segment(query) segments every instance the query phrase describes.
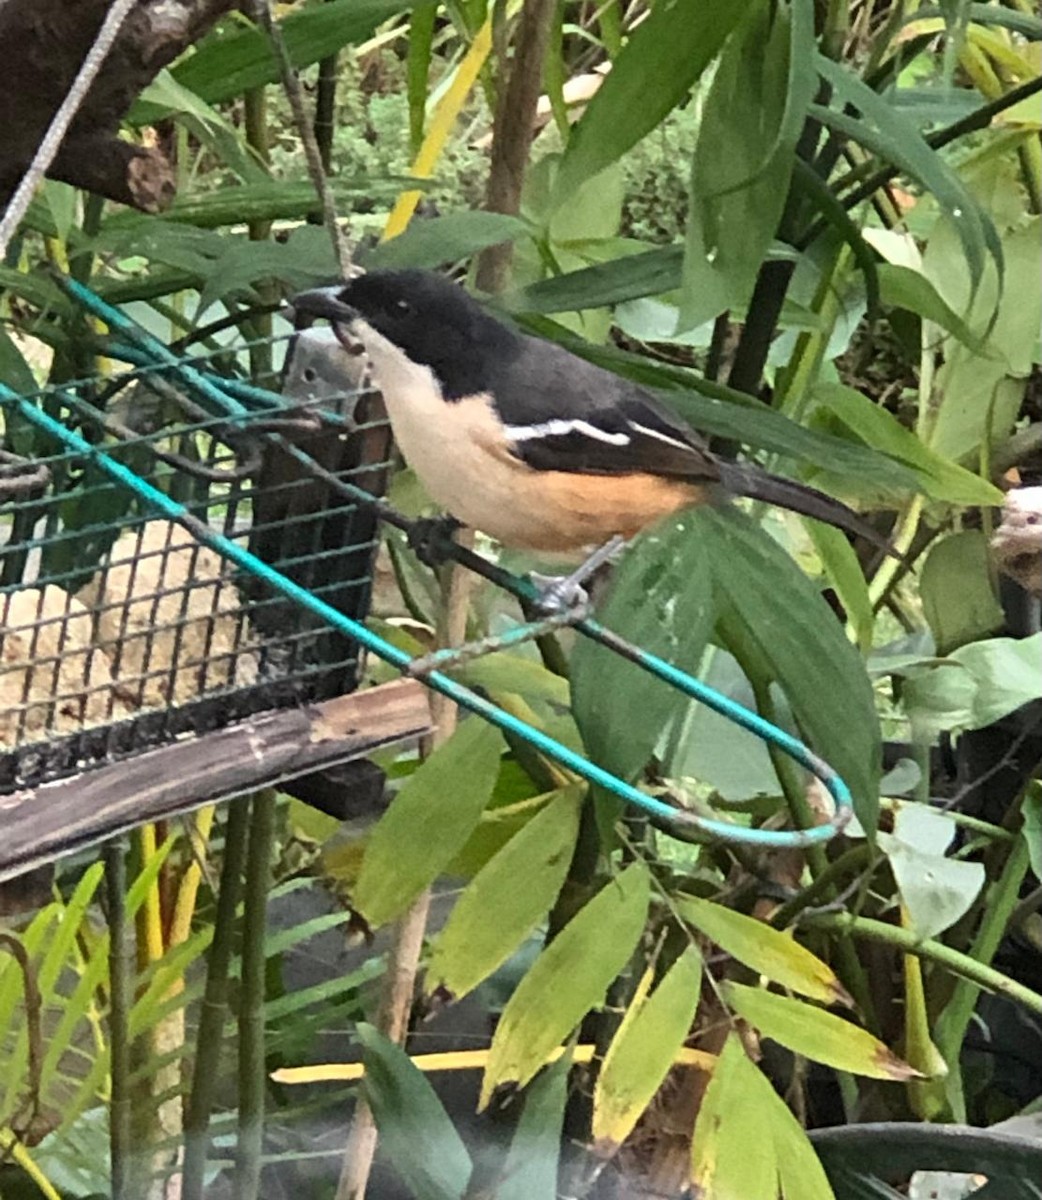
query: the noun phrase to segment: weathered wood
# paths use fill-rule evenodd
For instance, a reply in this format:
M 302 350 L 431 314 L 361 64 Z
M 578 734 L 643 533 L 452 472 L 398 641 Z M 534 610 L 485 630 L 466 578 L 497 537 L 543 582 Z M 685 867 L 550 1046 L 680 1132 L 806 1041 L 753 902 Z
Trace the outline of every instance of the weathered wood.
M 139 94 L 167 64 L 204 35 L 218 19 L 234 6 L 235 0 L 140 0 L 127 18 L 100 73 L 66 136 L 49 176 L 152 213 L 168 206 L 174 195 L 174 171 L 159 150 L 120 141 L 119 124 Z M 6 200 L 29 163 L 47 127 L 66 94 L 106 15 L 111 0 L 7 0 L 0 4 L 0 42 L 5 72 L 3 92 L 4 134 L 0 142 L 0 206 Z
M 88 771 L 78 776 L 0 796 L 0 880 L 11 878 L 49 861 L 151 821 L 175 816 L 219 799 L 224 799 L 335 763 L 361 757 L 378 748 L 418 737 L 431 730 L 427 691 L 414 680 L 400 680 L 303 709 L 267 713 L 210 734 L 146 752 L 128 760 Z

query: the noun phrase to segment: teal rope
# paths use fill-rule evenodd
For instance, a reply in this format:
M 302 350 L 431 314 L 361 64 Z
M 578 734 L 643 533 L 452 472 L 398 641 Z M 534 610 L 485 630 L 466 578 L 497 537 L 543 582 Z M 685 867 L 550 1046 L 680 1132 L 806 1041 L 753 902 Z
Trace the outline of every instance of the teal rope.
M 743 827 L 693 814 L 656 800 L 449 678 L 429 666 L 450 665 L 454 652 L 451 648 L 424 659 L 423 682 L 502 729 L 521 737 L 580 776 L 640 808 L 675 837 L 690 839 L 708 836 L 726 841 L 773 847 L 800 847 L 827 842 L 846 825 L 852 814 L 852 797 L 844 781 L 827 763 L 796 738 L 659 657 L 629 643 L 590 618 L 576 622 L 577 631 L 620 654 L 685 695 L 704 704 L 797 761 L 819 779 L 837 803 L 833 821 L 809 830 L 777 831 Z M 190 512 L 1 384 L 0 397 L 17 404 L 26 417 L 71 447 L 94 458 L 105 471 L 164 513 L 190 529 L 197 537 L 407 674 L 415 660 L 360 624 L 351 620 L 194 517 Z M 179 376 L 187 385 L 239 424 L 251 414 L 241 400 L 223 390 L 227 381 L 183 362 L 153 336 L 75 280 L 62 280 L 67 291 L 86 308 L 128 339 L 142 353 Z M 537 595 L 530 583 L 457 546 L 454 558 L 522 599 L 531 600 Z M 292 444 L 274 434 L 272 438 L 344 495 L 375 508 L 383 516 L 401 518 L 382 501 L 327 472 Z M 503 646 L 529 639 L 538 625 L 522 625 L 504 636 Z M 252 388 L 241 399 L 259 403 L 263 390 Z M 269 394 L 284 407 L 284 398 Z

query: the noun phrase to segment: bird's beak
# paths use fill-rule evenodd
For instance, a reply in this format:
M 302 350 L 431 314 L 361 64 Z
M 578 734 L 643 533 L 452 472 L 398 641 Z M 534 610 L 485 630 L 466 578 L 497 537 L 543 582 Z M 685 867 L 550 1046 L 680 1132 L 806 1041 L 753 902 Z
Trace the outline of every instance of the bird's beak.
M 323 317 L 338 325 L 347 325 L 358 316 L 357 311 L 339 299 L 342 284 L 302 292 L 292 298 L 289 305 L 289 315 L 295 322 L 300 316 Z
M 287 315 L 298 329 L 308 322 L 301 318 L 323 317 L 329 320 L 334 334 L 345 351 L 350 355 L 355 356 L 364 353 L 364 345 L 352 329 L 359 316 L 357 310 L 340 300 L 341 284 L 300 293 L 291 299 Z

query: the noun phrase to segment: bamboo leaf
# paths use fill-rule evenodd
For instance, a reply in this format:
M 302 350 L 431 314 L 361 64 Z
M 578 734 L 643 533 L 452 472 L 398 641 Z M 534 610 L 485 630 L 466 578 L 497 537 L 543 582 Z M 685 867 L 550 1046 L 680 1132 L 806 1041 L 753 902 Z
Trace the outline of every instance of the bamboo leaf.
M 924 491 L 935 498 L 957 504 L 974 505 L 995 505 L 1001 502 L 1001 492 L 989 482 L 928 447 L 884 408 L 854 389 L 840 384 L 821 384 L 814 391 L 815 400 L 838 418 L 853 433 L 869 445 L 904 463 L 917 474 Z
M 704 104 L 693 159 L 679 328 L 692 329 L 733 305 L 747 300 L 775 234 L 788 194 L 794 151 L 816 83 L 813 67 L 813 8 L 802 0 L 789 7 L 754 8 L 726 44 Z
M 759 974 L 789 989 L 827 1004 L 852 1002 L 830 967 L 786 933 L 751 917 L 710 901 L 691 896 L 677 896 L 676 901 L 680 912 L 691 924 L 727 953 Z
M 457 997 L 465 995 L 502 965 L 549 912 L 566 877 L 578 829 L 582 790 L 574 787 L 565 790 L 526 823 L 480 871 L 462 893 L 435 944 L 427 976 L 429 991 L 441 986 Z
M 412 1063 L 404 1051 L 368 1024 L 360 1023 L 356 1029 L 365 1054 L 364 1090 L 379 1132 L 383 1149 L 396 1171 L 416 1196 L 429 1200 L 459 1200 L 467 1190 L 472 1169 L 470 1156 L 428 1080 Z
M 542 1072 L 526 1091 L 523 1111 L 503 1167 L 502 1178 L 495 1191 L 495 1200 L 556 1200 L 558 1193 L 558 1172 L 568 1077 L 571 1064 L 570 1055 L 566 1054 Z
M 610 984 L 626 964 L 643 930 L 649 896 L 650 881 L 647 867 L 639 860 L 610 881 L 579 911 L 535 961 L 507 1003 L 493 1038 L 481 1091 L 480 1106 L 484 1109 L 496 1087 L 508 1082 L 528 1083 L 589 1010 L 601 1003 Z
M 408 779 L 371 834 L 353 897 L 355 906 L 374 927 L 395 918 L 407 909 L 418 894 L 433 881 L 464 845 L 490 798 L 498 772 L 502 743 L 499 733 L 478 718 L 464 720 L 454 735 Z
M 696 671 L 715 620 L 710 575 L 693 571 L 685 555 L 671 553 L 671 548 L 691 544 L 688 513 L 669 519 L 633 543 L 616 575 L 599 617 L 604 624 L 636 644 L 685 670 Z M 625 778 L 634 780 L 654 754 L 666 728 L 687 708 L 687 699 L 609 649 L 584 639 L 577 644 L 572 657 L 573 711 L 590 758 Z
M 770 1103 L 764 1090 L 770 1091 L 772 1099 L 781 1104 L 770 1087 L 746 1056 L 738 1037 L 731 1033 L 720 1055 L 700 1108 L 691 1147 L 692 1160 L 691 1179 L 695 1194 L 720 1200 L 777 1200 L 778 1167 L 774 1139 L 760 1130 L 755 1138 L 750 1136 L 749 1123 L 751 1113 L 761 1114 Z
M 493 212 L 471 211 L 412 221 L 402 233 L 380 243 L 365 255 L 366 269 L 408 267 L 436 268 L 468 257 L 486 247 L 514 240 L 529 232 L 529 225 L 519 218 Z
M 927 143 L 911 121 L 870 88 L 847 68 L 818 54 L 817 68 L 823 80 L 830 85 L 835 101 L 851 106 L 862 114 L 863 120 L 858 120 L 845 113 L 819 105 L 810 106 L 812 113 L 828 127 L 851 138 L 906 172 L 931 192 L 957 229 L 968 262 L 975 288 L 983 273 L 986 253 L 990 254 L 1001 276 L 1003 268 L 1003 250 L 992 220 L 980 207 L 961 179 Z
M 681 0 L 666 0 L 653 6 L 646 20 L 635 29 L 579 121 L 574 125 L 555 183 L 555 204 L 560 207 L 579 185 L 613 163 L 663 120 L 686 96 L 720 49 L 746 9 L 727 0 L 703 0 L 695 7 Z M 648 79 L 654 79 L 657 85 L 649 88 Z
M 872 1078 L 903 1081 L 916 1077 L 918 1073 L 895 1055 L 881 1042 L 863 1029 L 849 1021 L 802 1001 L 771 993 L 761 988 L 726 982 L 722 991 L 725 1001 L 734 1011 L 762 1034 L 797 1054 L 840 1070 Z
M 905 309 L 940 326 L 977 354 L 988 357 L 987 349 L 981 338 L 948 305 L 931 281 L 918 270 L 897 264 L 883 264 L 878 269 L 882 301 L 889 306 Z
M 700 997 L 702 959 L 697 947 L 687 948 L 670 968 L 651 995 L 647 996 L 645 987 L 638 989 L 605 1056 L 594 1092 L 592 1134 L 598 1153 L 608 1157 L 624 1142 L 660 1086 L 689 1032 Z M 653 969 L 649 967 L 647 985 Z
M 279 77 L 278 65 L 267 36 L 261 28 L 229 23 L 202 41 L 191 55 L 183 59 L 170 71 L 176 81 L 210 104 L 232 99 L 247 90 L 277 81 Z M 279 22 L 292 65 L 298 69 L 331 55 L 346 45 L 367 39 L 380 23 L 410 7 L 409 0 L 332 0 L 326 4 L 311 5 L 288 15 Z

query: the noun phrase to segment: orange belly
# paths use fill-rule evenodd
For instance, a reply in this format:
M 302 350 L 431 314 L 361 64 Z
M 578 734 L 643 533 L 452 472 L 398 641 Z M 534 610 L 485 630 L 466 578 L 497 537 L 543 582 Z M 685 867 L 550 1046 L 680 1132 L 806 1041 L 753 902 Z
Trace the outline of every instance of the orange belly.
M 706 489 L 688 483 L 645 474 L 598 476 L 523 469 L 513 473 L 511 500 L 497 511 L 484 510 L 480 520 L 467 521 L 507 546 L 536 551 L 571 551 L 602 543 L 617 534 L 629 538 L 656 521 L 684 507 L 707 501 Z

